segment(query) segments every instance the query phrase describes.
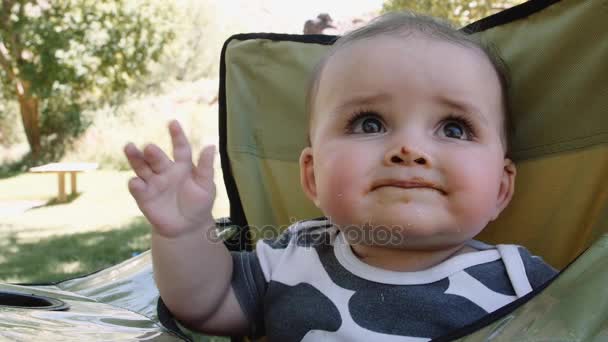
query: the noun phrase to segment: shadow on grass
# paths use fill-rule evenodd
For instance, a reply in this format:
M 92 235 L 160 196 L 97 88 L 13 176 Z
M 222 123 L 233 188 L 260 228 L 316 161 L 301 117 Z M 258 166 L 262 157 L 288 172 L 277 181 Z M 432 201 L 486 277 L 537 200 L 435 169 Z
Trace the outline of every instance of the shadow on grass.
M 45 204 L 44 205 L 39 207 L 33 208 L 31 209 L 42 208 L 52 206 L 69 204 L 70 203 L 77 199 L 82 193 L 80 192 L 76 192 L 78 193 L 71 193 L 66 196 L 66 201 L 60 202 L 58 198 L 56 197 L 55 197 L 50 200 Z
M 14 233 L 4 235 L 0 232 L 0 277 L 0 282 L 21 283 L 44 283 L 58 281 L 90 273 L 119 263 L 137 254 L 149 249 L 150 243 L 149 239 L 150 227 L 147 221 L 142 217 L 135 219 L 127 225 L 107 231 L 82 233 L 50 237 L 36 242 L 30 242 L 20 243 L 15 237 Z

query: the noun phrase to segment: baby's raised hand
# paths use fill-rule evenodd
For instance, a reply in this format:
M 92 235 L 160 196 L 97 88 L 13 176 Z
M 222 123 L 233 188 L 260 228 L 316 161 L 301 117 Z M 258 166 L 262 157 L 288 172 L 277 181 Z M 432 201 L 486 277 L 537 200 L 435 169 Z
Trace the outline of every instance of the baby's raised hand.
M 147 145 L 141 152 L 134 144 L 130 143 L 125 146 L 124 151 L 130 165 L 137 176 L 129 181 L 129 190 L 143 213 L 153 226 L 156 233 L 166 237 L 176 237 L 204 226 L 213 224 L 211 213 L 216 191 L 213 179 L 213 172 L 214 146 L 207 146 L 201 151 L 197 165 L 193 165 L 191 147 L 181 127 L 176 120 L 169 123 L 169 131 L 172 139 L 174 161 L 170 160 L 168 156 L 155 144 Z

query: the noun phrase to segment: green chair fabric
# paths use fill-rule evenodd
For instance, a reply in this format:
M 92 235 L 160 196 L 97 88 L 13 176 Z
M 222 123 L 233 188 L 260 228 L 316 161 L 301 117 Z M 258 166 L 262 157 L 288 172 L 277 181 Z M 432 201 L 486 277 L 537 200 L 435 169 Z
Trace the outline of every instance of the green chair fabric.
M 605 0 L 563 1 L 535 1 L 468 27 L 496 46 L 509 67 L 512 80 L 512 104 L 515 130 L 513 155 L 518 167 L 515 196 L 509 208 L 478 237 L 490 243 L 515 243 L 524 245 L 561 269 L 608 230 L 608 155 L 608 39 L 605 39 L 607 6 Z M 321 212 L 305 198 L 299 184 L 298 156 L 307 143 L 307 118 L 304 108 L 305 91 L 311 69 L 327 49 L 332 37 L 322 39 L 314 37 L 263 34 L 259 35 L 237 35 L 227 42 L 223 56 L 225 143 L 222 157 L 228 160 L 223 166 L 227 184 L 233 184 L 237 193 L 231 196 L 231 205 L 238 201 L 242 208 L 241 215 L 250 227 L 254 240 L 272 229 L 282 229 L 294 221 L 321 216 Z

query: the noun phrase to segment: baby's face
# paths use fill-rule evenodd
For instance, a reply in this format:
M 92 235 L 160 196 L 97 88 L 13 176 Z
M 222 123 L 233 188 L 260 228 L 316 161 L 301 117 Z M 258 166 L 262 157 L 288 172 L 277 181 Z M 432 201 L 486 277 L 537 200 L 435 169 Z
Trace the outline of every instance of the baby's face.
M 480 51 L 452 43 L 413 35 L 406 38 L 380 37 L 356 42 L 339 50 L 327 63 L 320 77 L 317 93 L 313 104 L 314 126 L 311 132 L 311 147 L 304 150 L 300 159 L 302 184 L 306 193 L 324 213 L 342 230 L 351 229 L 350 234 L 367 228 L 389 234 L 390 243 L 415 248 L 431 248 L 461 243 L 476 235 L 507 206 L 512 194 L 515 169 L 509 160 L 504 158 L 505 151 L 501 140 L 502 118 L 501 91 L 498 78 L 491 64 Z

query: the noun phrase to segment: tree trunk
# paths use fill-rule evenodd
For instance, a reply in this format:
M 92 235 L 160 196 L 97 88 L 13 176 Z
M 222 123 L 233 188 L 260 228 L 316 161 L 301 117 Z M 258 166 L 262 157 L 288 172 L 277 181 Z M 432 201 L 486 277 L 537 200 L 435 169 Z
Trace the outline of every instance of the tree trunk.
M 25 81 L 17 82 L 17 92 L 21 115 L 24 128 L 31 151 L 34 158 L 35 159 L 39 157 L 41 150 L 39 116 L 39 99 L 31 94 L 30 90 L 31 86 L 29 82 Z

